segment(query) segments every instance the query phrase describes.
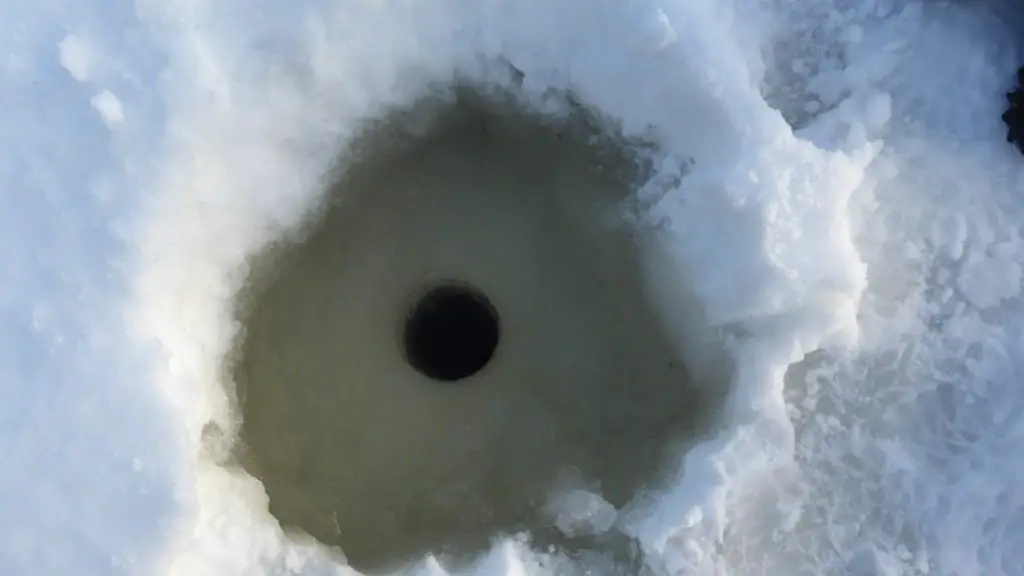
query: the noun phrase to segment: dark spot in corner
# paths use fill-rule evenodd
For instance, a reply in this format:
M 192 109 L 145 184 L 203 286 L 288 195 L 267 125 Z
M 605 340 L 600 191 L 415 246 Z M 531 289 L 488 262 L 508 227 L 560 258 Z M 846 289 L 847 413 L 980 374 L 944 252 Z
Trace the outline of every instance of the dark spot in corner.
M 1007 109 L 1002 115 L 1002 119 L 1007 126 L 1007 142 L 1011 143 L 1024 154 L 1024 67 L 1020 67 L 1017 72 L 1016 84 L 1013 89 L 1006 94 L 1007 102 Z

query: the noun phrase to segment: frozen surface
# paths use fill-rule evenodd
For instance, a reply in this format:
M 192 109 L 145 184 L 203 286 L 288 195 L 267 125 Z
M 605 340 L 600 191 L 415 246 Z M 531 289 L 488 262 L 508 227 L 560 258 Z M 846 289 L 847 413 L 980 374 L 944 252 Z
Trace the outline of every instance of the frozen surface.
M 138 42 L 142 30 L 131 5 L 101 2 L 72 4 L 47 10 L 28 3 L 5 3 L 0 32 L 0 148 L 0 194 L 2 198 L 0 256 L 0 378 L 5 396 L 0 408 L 0 573 L 22 576 L 69 574 L 96 575 L 129 574 L 160 552 L 174 511 L 172 469 L 179 469 L 172 433 L 173 420 L 150 384 L 152 368 L 123 330 L 121 313 L 130 288 L 121 225 L 139 203 L 141 159 L 153 154 L 163 122 L 159 96 L 151 88 L 162 61 L 153 45 Z M 131 123 L 124 132 L 111 132 L 90 102 L 105 92 L 125 102 L 122 112 Z
M 528 101 L 544 110 L 546 89 L 570 90 L 631 133 L 653 137 L 664 155 L 657 175 L 640 189 L 650 221 L 663 227 L 658 250 L 678 264 L 650 271 L 665 318 L 675 319 L 682 298 L 702 304 L 704 326 L 681 322 L 677 336 L 698 372 L 703 334 L 718 335 L 732 360 L 732 398 L 720 434 L 687 454 L 672 489 L 620 512 L 615 527 L 636 537 L 654 574 L 1024 574 L 1024 463 L 1014 456 L 1024 450 L 1024 302 L 1021 298 L 1024 160 L 1004 142 L 999 116 L 1019 55 L 1008 7 L 997 2 L 636 0 L 632 2 L 570 0 L 306 1 L 6 3 L 0 29 L 1 179 L 0 373 L 8 395 L 0 406 L 0 573 L 15 575 L 152 573 L 153 569 L 188 576 L 345 573 L 331 556 L 307 543 L 286 539 L 270 520 L 260 484 L 217 465 L 217 436 L 229 441 L 235 427 L 219 379 L 233 330 L 229 302 L 244 276 L 243 257 L 292 227 L 315 204 L 324 172 L 358 125 L 459 76 L 483 83 L 508 83 L 501 70 L 481 63 L 502 57 L 522 71 Z M 563 561 L 510 540 L 480 560 L 478 573 L 565 572 Z M 418 574 L 445 574 L 436 560 L 424 559 Z
M 549 508 L 556 527 L 567 536 L 586 535 L 593 535 L 606 533 L 614 524 L 617 514 L 615 507 L 609 503 L 600 495 L 594 492 L 580 489 L 574 489 L 559 495 Z

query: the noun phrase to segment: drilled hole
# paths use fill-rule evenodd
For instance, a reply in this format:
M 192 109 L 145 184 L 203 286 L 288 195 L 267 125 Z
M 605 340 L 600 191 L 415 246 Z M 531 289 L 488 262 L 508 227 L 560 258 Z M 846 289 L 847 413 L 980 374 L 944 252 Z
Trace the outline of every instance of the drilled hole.
M 234 455 L 243 468 L 262 482 L 271 514 L 285 527 L 341 549 L 355 568 L 380 574 L 430 553 L 456 567 L 490 548 L 497 537 L 526 533 L 539 550 L 583 551 L 595 547 L 624 565 L 611 573 L 635 573 L 626 535 L 567 536 L 557 529 L 550 504 L 565 489 L 585 489 L 621 509 L 679 467 L 666 461 L 711 421 L 718 401 L 695 387 L 646 292 L 637 232 L 607 218 L 629 200 L 638 175 L 631 149 L 620 146 L 586 118 L 552 124 L 498 103 L 463 101 L 452 105 L 419 135 L 386 126 L 375 127 L 349 168 L 330 189 L 330 202 L 307 229 L 255 258 L 238 313 L 243 326 L 231 366 L 242 420 Z
M 491 361 L 500 340 L 500 321 L 497 312 L 487 297 L 481 292 L 471 287 L 453 284 L 440 286 L 430 290 L 417 301 L 405 320 L 403 335 L 403 346 L 406 359 L 410 366 L 431 379 L 443 382 L 454 382 L 466 379 L 483 369 Z

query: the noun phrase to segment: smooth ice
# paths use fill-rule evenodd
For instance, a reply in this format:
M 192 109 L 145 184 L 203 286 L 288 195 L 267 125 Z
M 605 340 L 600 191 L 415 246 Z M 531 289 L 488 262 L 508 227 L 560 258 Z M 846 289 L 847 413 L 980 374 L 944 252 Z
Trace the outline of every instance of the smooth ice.
M 1023 574 L 1019 553 L 1024 543 L 1024 466 L 1013 455 L 1024 449 L 1024 304 L 1021 299 L 1024 160 L 1005 140 L 999 116 L 1021 55 L 1018 9 L 1009 2 L 665 0 L 608 1 L 470 0 L 365 2 L 358 0 L 10 3 L 0 24 L 1 195 L 0 369 L 8 396 L 0 406 L 0 574 L 140 574 L 203 575 L 345 573 L 339 554 L 282 530 L 269 513 L 265 487 L 227 460 L 240 425 L 227 370 L 239 326 L 234 307 L 250 255 L 294 233 L 321 202 L 333 169 L 365 125 L 455 82 L 507 87 L 509 64 L 520 72 L 521 101 L 536 114 L 563 115 L 554 95 L 572 94 L 622 137 L 654 142 L 650 175 L 635 185 L 640 224 L 656 231 L 642 258 L 651 304 L 696 380 L 724 377 L 728 396 L 713 432 L 695 446 L 680 447 L 663 488 L 623 507 L 610 529 L 633 539 L 650 574 Z M 612 571 L 601 551 L 570 557 L 513 535 L 490 546 L 463 572 L 523 574 Z M 445 559 L 426 556 L 409 567 L 411 573 L 446 574 Z

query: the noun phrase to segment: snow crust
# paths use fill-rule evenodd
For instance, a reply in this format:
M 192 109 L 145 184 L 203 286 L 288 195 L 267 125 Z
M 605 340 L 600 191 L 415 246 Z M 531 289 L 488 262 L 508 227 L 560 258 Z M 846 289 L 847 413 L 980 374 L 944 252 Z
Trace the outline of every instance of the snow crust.
M 548 94 L 569 92 L 627 135 L 654 140 L 659 154 L 651 181 L 637 184 L 646 220 L 661 230 L 650 250 L 652 292 L 688 363 L 696 372 L 722 370 L 709 351 L 727 358 L 730 398 L 717 433 L 683 455 L 672 486 L 611 518 L 599 501 L 569 500 L 570 528 L 583 517 L 636 538 L 650 574 L 1023 574 L 1018 552 L 1024 545 L 1024 462 L 1011 456 L 1024 449 L 1024 303 L 1021 298 L 1024 161 L 1004 140 L 999 115 L 1019 57 L 1012 20 L 999 3 L 700 0 L 469 0 L 139 1 L 111 5 L 96 1 L 49 11 L 17 4 L 0 27 L 3 145 L 0 263 L 0 367 L 9 393 L 0 408 L 0 572 L 7 574 L 169 574 L 175 576 L 349 573 L 337 554 L 283 533 L 270 516 L 260 483 L 221 464 L 237 425 L 223 364 L 237 328 L 230 305 L 245 276 L 245 257 L 297 227 L 318 204 L 328 172 L 362 125 L 460 81 L 487 88 L 514 87 L 505 62 L 522 72 L 521 101 L 540 114 L 565 112 Z M 519 540 L 500 541 L 470 572 L 511 575 L 608 569 L 599 557 L 584 567 Z M 427 557 L 411 573 L 448 574 L 441 562 Z

